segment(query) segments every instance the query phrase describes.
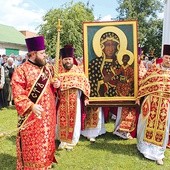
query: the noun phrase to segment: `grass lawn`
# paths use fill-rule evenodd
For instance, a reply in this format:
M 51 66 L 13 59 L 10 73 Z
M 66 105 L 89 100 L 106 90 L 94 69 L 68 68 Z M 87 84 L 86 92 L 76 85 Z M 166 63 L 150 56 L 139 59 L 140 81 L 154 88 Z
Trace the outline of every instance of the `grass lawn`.
M 83 137 L 81 135 L 80 141 L 73 151 L 69 152 L 65 150 L 60 151 L 56 151 L 56 157 L 58 161 L 58 164 L 54 166 L 53 170 L 170 170 L 170 151 L 168 148 L 165 153 L 164 166 L 157 165 L 154 161 L 151 161 L 145 158 L 137 151 L 136 146 L 136 139 L 130 140 L 124 140 L 117 137 L 112 134 L 114 122 L 110 121 L 112 122 L 106 124 L 107 133 L 97 138 L 96 143 L 92 144 Z M 0 170 L 16 170 L 16 155 L 15 138 L 15 134 L 13 134 L 5 138 L 0 138 Z M 17 120 L 17 114 L 15 108 L 11 108 L 4 110 L 0 110 L 0 132 L 9 132 L 16 128 Z

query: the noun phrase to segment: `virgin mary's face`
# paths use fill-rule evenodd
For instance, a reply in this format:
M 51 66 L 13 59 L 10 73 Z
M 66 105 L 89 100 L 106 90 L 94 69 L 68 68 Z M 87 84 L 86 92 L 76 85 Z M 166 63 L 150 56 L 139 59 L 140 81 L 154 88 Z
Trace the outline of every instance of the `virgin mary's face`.
M 111 40 L 106 40 L 108 41 L 104 42 L 104 47 L 103 51 L 105 54 L 107 58 L 112 58 L 115 54 L 117 51 L 117 43 Z

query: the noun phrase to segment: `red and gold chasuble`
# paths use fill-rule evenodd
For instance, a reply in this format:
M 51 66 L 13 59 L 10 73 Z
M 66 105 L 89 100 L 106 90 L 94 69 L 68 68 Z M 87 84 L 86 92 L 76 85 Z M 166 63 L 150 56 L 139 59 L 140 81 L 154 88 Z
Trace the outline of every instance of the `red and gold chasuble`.
M 90 107 L 87 111 L 87 115 L 85 121 L 85 129 L 92 128 L 96 128 L 98 123 L 99 117 L 99 107 Z
M 41 75 L 42 80 L 45 76 L 50 76 L 45 74 L 50 73 L 49 69 L 47 67 L 43 72 L 43 67 L 41 68 L 33 64 L 28 61 L 24 63 L 16 69 L 13 75 L 12 80 L 12 88 L 14 99 L 15 104 L 18 114 L 19 120 L 19 124 L 25 116 L 26 118 L 24 122 L 23 129 L 18 133 L 17 138 L 17 170 L 22 170 L 20 169 L 29 170 L 35 169 L 38 170 L 46 170 L 51 164 L 54 160 L 55 144 L 55 137 L 56 115 L 56 110 L 55 97 L 52 86 L 51 87 L 50 81 L 51 75 L 48 79 L 45 84 L 39 81 Z M 44 110 L 43 117 L 39 120 L 34 113 L 29 110 L 30 106 L 34 103 L 30 100 L 29 96 L 35 97 L 38 92 L 40 95 L 36 103 L 41 105 Z M 35 87 L 42 86 L 43 91 L 40 93 L 40 89 Z
M 138 94 L 138 98 L 142 97 L 147 96 L 143 102 L 142 104 L 141 111 L 143 118 L 147 120 L 147 123 L 145 128 L 144 141 L 160 146 L 162 146 L 165 138 L 165 131 L 167 127 L 168 117 L 169 108 L 170 90 L 170 70 L 167 70 L 161 69 L 161 66 L 158 67 L 154 66 L 144 77 L 141 81 L 139 90 Z
M 167 146 L 168 149 L 170 149 L 170 133 L 169 135 L 169 140 Z
M 129 132 L 135 131 L 134 130 L 136 127 L 136 118 L 137 120 L 136 113 L 137 115 L 136 110 L 136 108 L 134 107 L 122 107 L 121 118 L 119 128 L 120 131 Z
M 64 141 L 70 143 L 72 142 L 73 132 L 74 134 L 75 121 L 77 109 L 77 104 L 78 90 L 81 90 L 86 97 L 89 97 L 90 91 L 90 86 L 87 78 L 82 70 L 82 69 L 75 65 L 68 71 L 66 71 L 60 64 L 59 71 L 59 79 L 61 83 L 60 88 L 61 90 L 60 94 L 60 98 L 59 105 L 57 113 L 58 131 L 58 136 L 61 141 Z

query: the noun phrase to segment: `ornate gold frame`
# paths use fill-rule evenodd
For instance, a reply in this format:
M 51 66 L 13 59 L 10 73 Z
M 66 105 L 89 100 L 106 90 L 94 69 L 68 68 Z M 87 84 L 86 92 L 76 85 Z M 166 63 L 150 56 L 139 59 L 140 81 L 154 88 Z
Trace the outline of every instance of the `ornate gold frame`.
M 117 59 L 120 65 L 122 65 L 122 56 L 127 53 L 130 57 L 130 59 L 128 63 L 130 66 L 133 62 L 134 77 L 133 86 L 134 87 L 133 92 L 133 96 L 128 96 L 100 97 L 101 96 L 94 97 L 90 97 L 90 104 L 93 105 L 125 105 L 134 105 L 136 98 L 138 90 L 138 80 L 137 49 L 137 21 L 112 21 L 108 22 L 84 22 L 83 25 L 83 29 L 84 51 L 84 67 L 86 76 L 89 77 L 89 62 L 93 59 L 101 56 L 102 52 L 100 44 L 100 39 L 102 34 L 106 32 L 114 32 L 119 37 L 119 41 L 120 45 L 119 50 L 117 54 Z

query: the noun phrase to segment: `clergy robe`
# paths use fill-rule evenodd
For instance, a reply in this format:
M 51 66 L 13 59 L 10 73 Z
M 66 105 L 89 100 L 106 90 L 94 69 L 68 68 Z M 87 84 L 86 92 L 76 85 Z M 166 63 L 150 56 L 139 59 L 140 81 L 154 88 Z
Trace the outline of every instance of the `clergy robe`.
M 141 81 L 138 93 L 138 97 L 139 99 L 143 97 L 144 97 L 144 99 L 141 106 L 141 111 L 138 122 L 137 135 L 137 147 L 140 152 L 147 158 L 152 160 L 156 160 L 163 159 L 164 157 L 164 153 L 168 142 L 170 122 L 170 110 L 169 106 L 170 92 L 170 70 L 164 68 L 160 65 L 154 65 L 152 69 L 148 71 Z
M 59 71 L 59 79 L 61 83 L 60 89 L 60 93 L 59 102 L 57 113 L 57 138 L 62 142 L 66 142 L 71 144 L 76 145 L 79 139 L 81 130 L 81 99 L 82 95 L 88 98 L 89 98 L 90 90 L 90 85 L 87 78 L 82 70 L 82 69 L 75 65 L 69 70 L 65 70 L 61 63 L 60 62 Z
M 45 67 L 39 67 L 30 61 L 26 61 L 14 71 L 12 79 L 12 90 L 15 104 L 18 115 L 18 126 L 23 128 L 18 132 L 16 141 L 17 147 L 17 170 L 23 169 L 26 170 L 36 169 L 37 170 L 46 170 L 51 165 L 54 160 L 55 144 L 55 137 L 56 115 L 56 108 L 54 90 L 50 82 L 52 77 L 51 70 L 46 64 L 46 71 L 42 71 Z M 31 91 L 35 91 L 40 94 L 40 95 L 36 103 L 42 106 L 44 110 L 42 118 L 38 119 L 36 115 L 30 110 L 30 107 L 33 103 L 28 96 L 29 96 Z M 42 88 L 42 92 L 36 89 L 35 83 L 38 79 L 37 85 L 41 84 Z M 44 85 L 43 82 L 39 82 L 40 75 L 47 80 Z M 35 97 L 36 93 L 32 96 Z M 21 126 L 21 122 L 23 123 Z

